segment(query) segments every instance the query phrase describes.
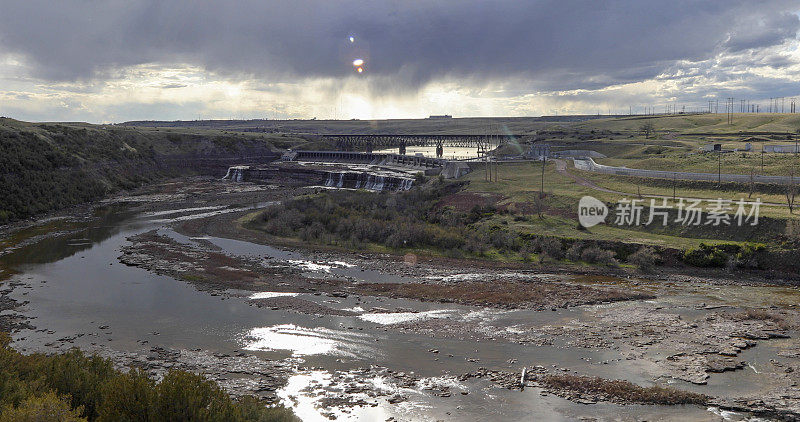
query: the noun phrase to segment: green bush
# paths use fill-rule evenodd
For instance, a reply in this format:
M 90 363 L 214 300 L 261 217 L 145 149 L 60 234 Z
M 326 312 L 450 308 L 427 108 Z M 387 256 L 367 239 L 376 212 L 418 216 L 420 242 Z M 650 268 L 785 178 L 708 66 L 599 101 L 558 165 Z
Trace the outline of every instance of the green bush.
M 726 265 L 730 255 L 724 250 L 731 250 L 730 245 L 708 245 L 702 242 L 699 247 L 686 250 L 683 255 L 683 261 L 690 265 L 698 267 L 722 267 Z
M 239 419 L 234 405 L 230 398 L 214 383 L 198 375 L 179 371 L 170 371 L 157 386 L 153 403 L 153 419 L 163 421 L 233 421 Z
M 156 394 L 154 381 L 148 378 L 144 372 L 133 368 L 128 374 L 123 374 L 107 381 L 101 390 L 101 403 L 98 421 L 109 422 L 115 421 L 124 422 L 147 421 L 152 419 L 154 415 L 150 407 L 155 401 Z
M 0 411 L 0 422 L 78 422 L 88 420 L 80 416 L 83 414 L 83 408 L 79 407 L 75 409 L 70 408 L 69 398 L 60 398 L 54 392 L 50 391 L 38 396 L 32 396 L 23 401 L 19 406 L 15 407 L 8 405 Z
M 766 267 L 765 261 L 767 260 L 768 251 L 765 245 L 761 244 L 747 244 L 740 248 L 740 249 L 735 256 L 738 266 L 755 269 L 762 269 Z
M 52 356 L 38 354 L 22 355 L 9 347 L 9 337 L 0 331 L 0 422 L 35 421 L 163 421 L 231 421 L 288 422 L 297 420 L 290 410 L 280 407 L 267 408 L 255 398 L 244 398 L 237 402 L 232 400 L 217 384 L 201 376 L 182 371 L 170 371 L 159 384 L 151 380 L 143 372 L 134 369 L 127 373 L 113 369 L 111 361 L 98 357 L 88 357 L 78 350 Z

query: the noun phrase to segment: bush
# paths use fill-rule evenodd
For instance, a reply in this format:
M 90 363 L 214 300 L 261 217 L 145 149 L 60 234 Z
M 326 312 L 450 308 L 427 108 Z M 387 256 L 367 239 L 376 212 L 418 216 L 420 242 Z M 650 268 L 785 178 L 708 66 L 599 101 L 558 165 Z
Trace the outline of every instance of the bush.
M 656 264 L 660 260 L 658 256 L 652 248 L 646 247 L 641 247 L 639 250 L 629 256 L 627 260 L 630 263 L 637 266 L 641 270 L 647 272 L 652 271 Z
M 78 422 L 88 420 L 80 416 L 83 412 L 83 408 L 79 407 L 73 410 L 70 406 L 69 402 L 69 398 L 59 398 L 54 392 L 50 391 L 42 395 L 30 397 L 23 402 L 18 407 L 6 406 L 0 413 L 0 422 Z
M 155 420 L 168 421 L 230 421 L 238 419 L 236 411 L 230 398 L 214 383 L 198 375 L 180 371 L 170 371 L 156 387 L 152 415 Z
M 144 421 L 150 420 L 152 416 L 150 407 L 155 398 L 155 384 L 143 371 L 132 369 L 129 373 L 118 376 L 106 383 L 102 389 L 102 404 L 100 408 L 98 421 L 110 422 L 115 421 L 125 422 Z
M 88 357 L 78 350 L 55 356 L 47 356 L 38 354 L 22 355 L 9 347 L 9 337 L 0 331 L 0 422 L 23 421 L 85 421 L 250 421 L 269 422 L 297 421 L 291 411 L 281 407 L 268 408 L 254 398 L 244 398 L 235 403 L 217 384 L 201 376 L 182 371 L 170 371 L 158 385 L 139 370 L 126 373 L 113 369 L 111 361 L 98 357 Z
M 566 252 L 565 256 L 567 260 L 573 261 L 577 261 L 581 260 L 581 255 L 583 248 L 583 244 L 580 242 L 574 242 Z
M 563 245 L 559 239 L 552 237 L 543 237 L 536 239 L 535 244 L 538 250 L 539 251 L 555 259 L 561 259 L 564 255 L 562 249 Z
M 581 260 L 594 264 L 607 265 L 616 265 L 617 263 L 614 258 L 616 254 L 612 251 L 603 249 L 596 247 L 590 247 L 583 250 L 581 254 Z
M 483 240 L 475 236 L 470 236 L 467 240 L 464 247 L 468 252 L 478 256 L 482 256 L 488 251 L 488 247 Z
M 701 243 L 698 248 L 693 248 L 684 252 L 683 257 L 684 262 L 690 265 L 700 267 L 722 267 L 727 264 L 729 255 L 719 247 Z
M 755 269 L 763 269 L 765 266 L 765 260 L 768 252 L 766 246 L 762 244 L 747 244 L 740 248 L 737 254 L 735 256 L 736 266 Z

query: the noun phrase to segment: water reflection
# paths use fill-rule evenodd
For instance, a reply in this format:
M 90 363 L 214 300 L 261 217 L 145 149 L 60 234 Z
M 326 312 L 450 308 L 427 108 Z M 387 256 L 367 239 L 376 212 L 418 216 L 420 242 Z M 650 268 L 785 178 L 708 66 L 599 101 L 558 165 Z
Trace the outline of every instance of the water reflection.
M 454 147 L 444 146 L 443 156 L 440 158 L 458 160 L 479 158 L 478 147 Z M 437 158 L 436 153 L 436 146 L 406 146 L 406 155 L 414 155 L 421 154 L 426 157 L 433 158 Z M 399 150 L 396 148 L 390 148 L 373 151 L 375 153 L 380 153 L 397 154 Z

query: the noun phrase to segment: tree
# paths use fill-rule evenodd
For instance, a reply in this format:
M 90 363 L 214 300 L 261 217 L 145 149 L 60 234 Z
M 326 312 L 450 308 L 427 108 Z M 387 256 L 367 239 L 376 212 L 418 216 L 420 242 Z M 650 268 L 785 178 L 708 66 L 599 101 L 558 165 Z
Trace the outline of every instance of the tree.
M 655 128 L 652 122 L 647 122 L 640 127 L 641 132 L 644 134 L 645 138 L 649 138 L 651 134 L 654 134 L 655 130 Z

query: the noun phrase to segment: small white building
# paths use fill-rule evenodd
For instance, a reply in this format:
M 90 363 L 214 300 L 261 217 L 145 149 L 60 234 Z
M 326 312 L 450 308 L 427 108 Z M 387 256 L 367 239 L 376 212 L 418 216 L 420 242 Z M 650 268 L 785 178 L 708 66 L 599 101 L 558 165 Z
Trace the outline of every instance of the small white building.
M 789 144 L 787 145 L 764 145 L 762 148 L 765 153 L 798 153 L 798 146 L 794 144 Z

